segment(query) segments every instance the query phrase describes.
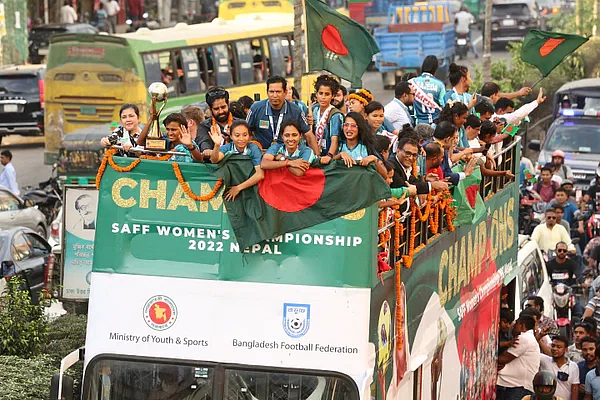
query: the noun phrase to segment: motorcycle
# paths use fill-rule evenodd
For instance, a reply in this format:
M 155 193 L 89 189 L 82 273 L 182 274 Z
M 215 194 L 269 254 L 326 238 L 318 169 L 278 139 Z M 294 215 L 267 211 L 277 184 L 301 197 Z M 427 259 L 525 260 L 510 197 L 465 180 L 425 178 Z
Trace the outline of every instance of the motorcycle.
M 457 33 L 456 36 L 456 56 L 458 56 L 461 60 L 467 57 L 468 51 L 469 51 L 468 40 L 468 34 L 466 33 Z
M 49 227 L 54 220 L 55 220 L 62 205 L 62 190 L 56 172 L 57 168 L 57 164 L 54 164 L 51 176 L 47 181 L 40 182 L 37 189 L 30 186 L 23 188 L 24 192 L 22 196 L 23 200 L 31 200 L 45 216 Z
M 543 219 L 547 203 L 543 202 L 533 194 L 533 190 L 522 185 L 520 193 L 519 224 L 519 234 L 531 235 L 535 227 L 540 224 Z
M 560 335 L 567 337 L 571 342 L 572 338 L 572 332 L 571 328 L 572 324 L 572 309 L 575 304 L 575 296 L 572 288 L 562 283 L 558 283 L 553 287 L 552 292 L 553 318 L 556 322 L 559 329 Z

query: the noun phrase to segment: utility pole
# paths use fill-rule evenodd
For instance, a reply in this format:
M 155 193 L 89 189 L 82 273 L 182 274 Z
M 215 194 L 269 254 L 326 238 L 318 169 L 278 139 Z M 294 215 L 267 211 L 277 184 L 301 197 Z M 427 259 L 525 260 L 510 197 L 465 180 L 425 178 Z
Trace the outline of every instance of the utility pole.
M 580 22 L 580 13 L 581 9 L 580 8 L 581 4 L 581 0 L 575 0 L 575 22 L 576 32 L 578 35 L 581 34 L 580 29 L 581 27 Z
M 592 36 L 596 37 L 597 35 L 597 29 L 598 9 L 598 0 L 593 0 L 593 19 Z
M 297 90 L 302 100 L 302 79 L 304 66 L 304 62 L 302 53 L 303 33 L 302 21 L 303 9 L 303 0 L 294 0 L 294 48 L 292 65 L 293 65 L 294 86 Z
M 49 24 L 49 11 L 48 0 L 44 0 L 43 5 L 44 3 L 44 22 L 45 24 Z
M 484 45 L 483 52 L 483 78 L 484 82 L 491 81 L 491 41 L 492 9 L 492 0 L 486 0 L 485 16 L 485 20 L 483 36 L 483 41 Z

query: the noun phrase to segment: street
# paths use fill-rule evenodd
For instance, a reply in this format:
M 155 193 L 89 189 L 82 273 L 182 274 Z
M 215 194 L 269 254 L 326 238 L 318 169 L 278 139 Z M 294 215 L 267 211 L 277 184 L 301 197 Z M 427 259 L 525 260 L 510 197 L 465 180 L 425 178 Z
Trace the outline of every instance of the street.
M 2 142 L 2 150 L 10 150 L 13 156 L 12 162 L 15 168 L 17 175 L 17 180 L 22 194 L 24 186 L 32 186 L 36 187 L 40 182 L 48 179 L 51 176 L 52 166 L 44 165 L 43 155 L 44 151 L 44 137 L 24 137 L 17 135 L 12 135 L 4 138 Z

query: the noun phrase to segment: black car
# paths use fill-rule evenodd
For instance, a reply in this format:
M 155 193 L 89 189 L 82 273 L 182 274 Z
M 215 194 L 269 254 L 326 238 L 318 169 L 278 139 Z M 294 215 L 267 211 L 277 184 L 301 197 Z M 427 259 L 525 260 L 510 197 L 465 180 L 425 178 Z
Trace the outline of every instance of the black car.
M 97 34 L 99 32 L 97 28 L 87 23 L 75 23 L 71 24 L 57 24 L 39 25 L 32 28 L 29 37 L 29 62 L 35 64 L 42 63 L 44 59 L 47 55 L 49 50 L 50 39 L 54 34 L 71 33 Z
M 5 279 L 16 275 L 23 277 L 26 283 L 26 289 L 30 292 L 32 304 L 39 304 L 40 296 L 44 287 L 46 275 L 53 268 L 54 258 L 50 246 L 47 241 L 33 231 L 27 228 L 20 227 L 7 230 L 0 231 L 0 295 L 3 290 L 6 283 Z
M 540 28 L 539 10 L 536 2 L 522 1 L 513 1 L 509 2 L 500 2 L 492 4 L 492 32 L 491 37 L 492 45 L 497 44 L 505 44 L 510 41 L 522 41 L 530 29 L 536 29 Z
M 42 135 L 44 131 L 44 83 L 45 65 L 24 65 L 20 66 L 14 66 L 0 67 L 0 144 L 3 136 L 11 134 L 18 134 L 26 136 Z

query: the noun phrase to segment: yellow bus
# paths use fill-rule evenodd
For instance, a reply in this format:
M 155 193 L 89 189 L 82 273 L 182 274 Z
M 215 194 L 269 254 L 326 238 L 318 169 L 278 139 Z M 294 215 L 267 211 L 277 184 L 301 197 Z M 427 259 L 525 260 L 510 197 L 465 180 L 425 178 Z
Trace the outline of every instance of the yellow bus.
M 191 104 L 202 105 L 207 88 L 217 85 L 227 88 L 233 101 L 244 95 L 260 94 L 263 99 L 266 95 L 265 80 L 274 75 L 287 77 L 292 82 L 293 14 L 279 14 L 249 15 L 234 21 L 226 21 L 220 18 L 209 23 L 190 25 L 181 23 L 171 28 L 155 30 L 141 29 L 136 32 L 114 36 L 102 35 L 74 34 L 57 35 L 52 38 L 46 75 L 45 150 L 45 163 L 52 163 L 56 161 L 62 137 L 75 130 L 97 124 L 108 124 L 119 119 L 118 110 L 123 103 L 133 103 L 139 106 L 143 123 L 146 122 L 149 100 L 146 88 L 152 82 L 163 81 L 169 88 L 169 99 L 161 117 L 180 110 L 183 106 Z M 303 87 L 308 89 L 315 76 L 306 75 L 303 79 Z
M 285 13 L 294 14 L 293 3 L 291 0 L 221 0 L 219 4 L 218 13 L 218 17 L 227 20 L 232 20 L 242 14 L 265 13 Z

